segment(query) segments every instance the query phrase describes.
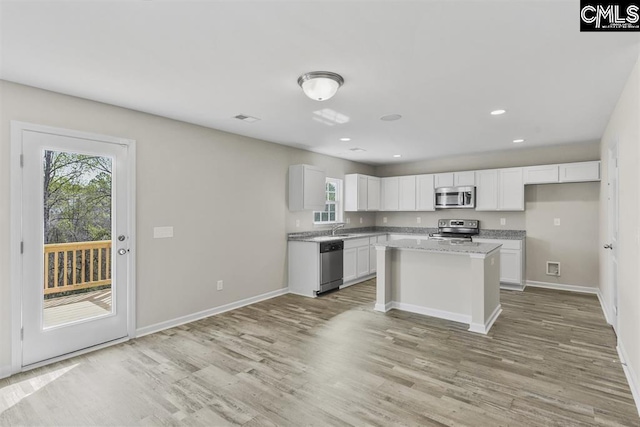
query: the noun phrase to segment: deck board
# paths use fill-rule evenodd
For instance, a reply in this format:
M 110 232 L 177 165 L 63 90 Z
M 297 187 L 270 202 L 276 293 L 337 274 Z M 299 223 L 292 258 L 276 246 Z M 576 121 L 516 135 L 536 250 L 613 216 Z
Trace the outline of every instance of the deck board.
M 110 288 L 94 291 L 48 299 L 44 300 L 44 323 L 45 327 L 50 327 L 105 315 L 111 313 L 112 301 Z

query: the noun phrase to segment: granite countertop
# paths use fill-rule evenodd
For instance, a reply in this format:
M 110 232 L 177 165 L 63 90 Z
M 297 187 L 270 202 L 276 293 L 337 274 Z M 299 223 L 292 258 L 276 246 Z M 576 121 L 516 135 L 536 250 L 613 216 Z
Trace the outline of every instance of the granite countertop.
M 360 232 L 356 233 L 352 232 L 348 233 L 345 232 L 344 234 L 335 234 L 337 235 L 324 234 L 320 235 L 312 234 L 296 236 L 289 236 L 287 240 L 292 241 L 315 242 L 317 243 L 338 240 L 348 240 L 353 239 L 364 238 L 381 235 L 386 235 L 388 232 Z
M 365 227 L 341 229 L 339 235 L 331 236 L 328 230 L 293 233 L 288 234 L 288 241 L 324 242 L 334 240 L 345 240 L 369 237 L 387 234 L 416 235 L 427 235 L 438 232 L 438 228 L 428 227 L 409 227 L 374 226 L 370 227 Z M 526 231 L 520 230 L 481 229 L 477 238 L 486 239 L 515 240 L 522 240 L 526 238 Z
M 473 254 L 486 255 L 498 249 L 503 245 L 491 243 L 485 243 L 469 242 L 455 243 L 448 241 L 441 241 L 421 239 L 414 239 L 408 238 L 404 239 L 391 241 L 375 244 L 376 247 L 385 247 L 397 249 L 405 249 L 439 253 L 446 253 L 463 255 L 468 254 Z

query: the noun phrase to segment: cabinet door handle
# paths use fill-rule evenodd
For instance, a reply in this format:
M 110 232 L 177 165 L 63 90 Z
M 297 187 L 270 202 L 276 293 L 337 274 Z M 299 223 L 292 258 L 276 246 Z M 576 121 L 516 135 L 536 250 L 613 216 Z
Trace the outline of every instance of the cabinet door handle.
M 606 249 L 613 249 L 613 248 L 612 244 L 605 244 L 604 247 Z

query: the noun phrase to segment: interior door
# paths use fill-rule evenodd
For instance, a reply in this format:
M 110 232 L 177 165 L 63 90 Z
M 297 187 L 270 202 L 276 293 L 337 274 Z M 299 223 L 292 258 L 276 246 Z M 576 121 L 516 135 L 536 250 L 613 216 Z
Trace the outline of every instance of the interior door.
M 74 136 L 72 132 L 54 132 L 23 129 L 21 134 L 22 164 L 22 234 L 23 244 L 22 267 L 22 366 L 26 366 L 114 340 L 127 337 L 129 245 L 129 208 L 128 145 Z
M 618 242 L 619 230 L 619 205 L 618 158 L 617 143 L 609 150 L 608 169 L 608 229 L 609 243 L 604 244 L 604 248 L 608 250 L 608 267 L 609 275 L 611 308 L 610 319 L 613 328 L 617 333 L 618 319 L 618 254 L 619 246 Z

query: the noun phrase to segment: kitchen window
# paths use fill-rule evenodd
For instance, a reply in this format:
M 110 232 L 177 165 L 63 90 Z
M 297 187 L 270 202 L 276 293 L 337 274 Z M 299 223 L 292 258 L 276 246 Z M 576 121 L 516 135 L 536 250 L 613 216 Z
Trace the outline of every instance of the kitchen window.
M 333 178 L 326 178 L 326 185 L 325 189 L 326 199 L 324 211 L 316 211 L 313 213 L 314 217 L 314 224 L 328 224 L 342 222 L 342 213 L 343 209 L 342 204 L 342 180 Z

